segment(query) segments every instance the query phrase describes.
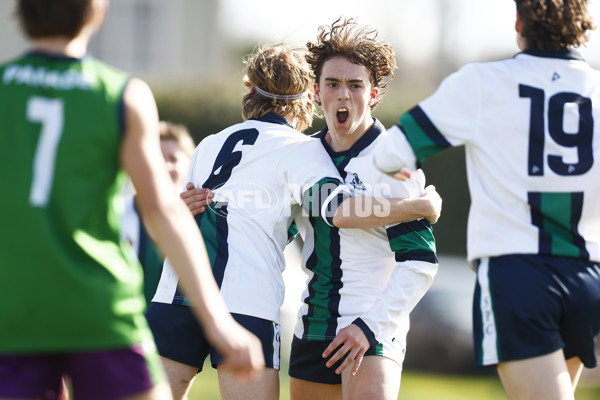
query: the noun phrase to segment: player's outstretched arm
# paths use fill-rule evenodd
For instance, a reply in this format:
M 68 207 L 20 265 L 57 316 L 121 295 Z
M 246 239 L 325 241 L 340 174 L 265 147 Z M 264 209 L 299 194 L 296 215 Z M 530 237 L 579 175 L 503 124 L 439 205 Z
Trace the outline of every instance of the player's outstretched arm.
M 340 228 L 369 228 L 405 222 L 423 218 L 427 219 L 431 223 L 436 223 L 441 215 L 442 201 L 434 186 L 430 185 L 424 189 L 422 197 L 418 198 L 399 199 L 389 198 L 378 198 L 357 196 L 346 199 L 337 209 L 333 219 L 333 224 Z M 189 211 L 194 215 L 204 212 L 207 206 L 212 203 L 214 195 L 209 189 L 201 188 L 195 188 L 192 183 L 186 183 L 186 189 L 180 196 L 188 207 Z
M 442 200 L 434 186 L 431 185 L 426 187 L 421 197 L 417 198 L 396 199 L 392 198 L 378 198 L 359 196 L 351 197 L 345 200 L 337 209 L 333 218 L 333 224 L 339 228 L 369 228 L 405 222 L 423 218 L 427 219 L 431 223 L 436 223 L 441 214 Z
M 265 365 L 261 345 L 256 337 L 247 331 L 234 321 L 221 298 L 219 290 L 214 280 L 200 231 L 185 205 L 179 198 L 178 193 L 166 171 L 159 143 L 158 114 L 153 96 L 149 87 L 142 80 L 132 79 L 124 92 L 125 116 L 125 132 L 121 153 L 121 164 L 129 175 L 137 191 L 139 204 L 144 221 L 164 254 L 168 257 L 179 276 L 185 292 L 191 298 L 194 310 L 209 340 L 224 356 L 227 364 L 237 372 L 240 378 L 251 379 L 255 378 Z

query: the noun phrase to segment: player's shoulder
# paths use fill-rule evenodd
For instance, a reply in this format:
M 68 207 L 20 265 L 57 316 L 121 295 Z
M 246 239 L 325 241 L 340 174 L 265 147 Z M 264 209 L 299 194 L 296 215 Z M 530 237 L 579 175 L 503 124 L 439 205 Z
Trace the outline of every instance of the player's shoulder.
M 91 55 L 87 55 L 81 59 L 82 69 L 85 75 L 92 79 L 96 78 L 96 83 L 103 86 L 111 87 L 115 86 L 115 90 L 122 90 L 121 88 L 125 85 L 134 80 L 142 81 L 138 78 L 132 78 L 129 73 L 117 67 L 99 59 Z
M 509 73 L 517 64 L 516 58 L 505 58 L 503 59 L 487 61 L 471 62 L 467 63 L 460 67 L 456 73 L 457 74 L 467 79 L 477 76 L 482 76 L 490 74 Z

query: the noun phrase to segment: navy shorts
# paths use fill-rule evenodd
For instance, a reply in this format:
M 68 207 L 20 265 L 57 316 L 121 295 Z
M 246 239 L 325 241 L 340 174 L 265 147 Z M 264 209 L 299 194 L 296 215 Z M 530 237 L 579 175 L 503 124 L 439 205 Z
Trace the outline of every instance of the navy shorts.
M 69 377 L 72 388 L 72 394 L 75 399 L 100 400 L 119 399 L 148 391 L 157 384 L 166 380 L 158 355 L 154 352 L 144 352 L 141 345 L 130 348 L 100 351 L 47 354 L 0 354 L 0 398 L 37 398 L 45 400 L 59 400 L 62 389 L 62 376 Z
M 567 359 L 578 356 L 587 368 L 594 368 L 597 364 L 595 353 L 594 340 L 600 329 L 600 264 L 573 258 L 537 255 L 507 255 L 481 260 L 477 263 L 477 279 L 473 303 L 473 332 L 475 355 L 479 365 L 491 365 L 506 361 L 525 359 L 545 355 L 562 348 Z
M 335 370 L 342 364 L 346 357 L 345 355 L 332 366 L 328 368 L 326 365 L 327 359 L 323 358 L 322 354 L 332 341 L 321 341 L 300 339 L 294 336 L 292 341 L 289 370 L 289 376 L 298 379 L 316 383 L 331 384 L 342 384 L 341 375 L 335 373 Z M 371 347 L 366 351 L 365 356 L 379 355 L 377 348 Z
M 146 312 L 146 317 L 155 339 L 159 354 L 164 357 L 184 364 L 196 367 L 200 373 L 206 358 L 210 355 L 211 364 L 215 369 L 218 364 L 223 363 L 223 357 L 208 343 L 200 325 L 192 311 L 190 306 L 152 302 Z M 257 336 L 262 344 L 266 367 L 279 369 L 280 357 L 280 328 L 277 323 L 259 318 L 245 315 L 232 313 L 233 318 L 242 326 Z

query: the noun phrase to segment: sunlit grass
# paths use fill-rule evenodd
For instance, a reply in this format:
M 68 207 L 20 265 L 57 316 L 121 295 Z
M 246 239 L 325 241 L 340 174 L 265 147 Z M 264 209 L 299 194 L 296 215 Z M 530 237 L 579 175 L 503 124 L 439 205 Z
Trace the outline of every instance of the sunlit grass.
M 497 376 L 472 376 L 444 375 L 410 371 L 404 371 L 402 381 L 399 399 L 408 400 L 507 400 Z M 197 376 L 189 396 L 189 400 L 216 400 L 220 399 L 218 387 L 216 370 L 207 365 L 201 374 Z M 595 386 L 588 382 L 581 385 L 576 394 L 576 400 L 600 400 L 600 382 Z M 287 367 L 283 367 L 280 373 L 280 381 L 281 385 L 280 400 L 289 400 L 289 380 L 287 374 Z

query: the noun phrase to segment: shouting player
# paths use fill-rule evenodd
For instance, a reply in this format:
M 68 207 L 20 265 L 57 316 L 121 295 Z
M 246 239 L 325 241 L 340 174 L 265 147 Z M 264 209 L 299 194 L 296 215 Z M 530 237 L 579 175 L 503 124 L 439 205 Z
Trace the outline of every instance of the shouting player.
M 425 219 L 365 229 L 341 229 L 325 225 L 316 219 L 297 218 L 296 222 L 304 242 L 302 264 L 308 278 L 294 334 L 290 359 L 290 387 L 292 400 L 372 399 L 376 400 L 397 399 L 399 391 L 410 313 L 432 284 L 438 265 L 435 241 L 430 223 Z M 383 92 L 396 67 L 394 52 L 390 44 L 378 39 L 376 30 L 360 25 L 353 19 L 340 20 L 327 27 L 321 27 L 316 41 L 308 43 L 308 61 L 315 75 L 315 98 L 324 110 L 326 128 L 312 136 L 318 140 L 356 196 L 374 196 L 419 197 L 424 189 L 424 176 L 421 170 L 405 182 L 395 181 L 375 168 L 372 158 L 375 147 L 388 134 L 382 124 L 371 113 L 383 98 Z M 381 193 L 393 187 L 393 192 Z
M 436 192 L 430 191 L 423 197 L 400 200 L 373 199 L 362 206 L 362 196 L 349 197 L 348 188 L 342 184 L 337 170 L 320 142 L 298 132 L 309 127 L 313 116 L 312 90 L 314 79 L 303 52 L 278 45 L 263 47 L 248 59 L 244 83 L 248 90 L 242 101 L 244 121 L 206 138 L 199 144 L 193 157 L 188 179 L 194 186 L 212 189 L 215 200 L 206 211 L 197 216 L 213 265 L 213 271 L 221 287 L 221 292 L 233 316 L 262 340 L 267 368 L 260 381 L 249 383 L 232 381 L 230 374 L 221 364 L 220 356 L 209 348 L 200 335 L 185 299 L 177 289 L 177 276 L 165 269 L 156 295 L 148 310 L 147 314 L 177 398 L 185 396 L 191 381 L 202 367 L 206 356 L 210 351 L 212 365 L 217 367 L 221 392 L 223 399 L 265 399 L 274 400 L 279 398 L 279 332 L 280 308 L 284 301 L 283 272 L 285 266 L 283 252 L 288 240 L 288 231 L 295 215 L 300 214 L 305 218 L 319 221 L 325 226 L 350 227 L 369 227 L 426 217 L 435 221 L 439 215 L 441 202 Z M 186 196 L 194 209 L 194 191 Z M 380 206 L 390 202 L 388 212 L 381 212 Z M 366 215 L 361 217 L 356 210 L 364 210 Z

